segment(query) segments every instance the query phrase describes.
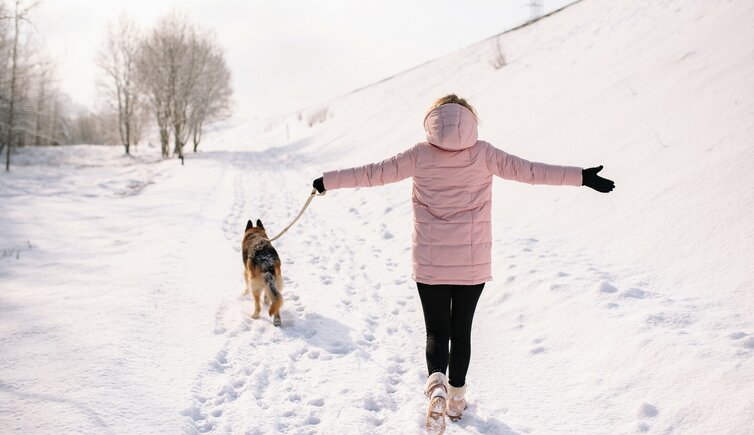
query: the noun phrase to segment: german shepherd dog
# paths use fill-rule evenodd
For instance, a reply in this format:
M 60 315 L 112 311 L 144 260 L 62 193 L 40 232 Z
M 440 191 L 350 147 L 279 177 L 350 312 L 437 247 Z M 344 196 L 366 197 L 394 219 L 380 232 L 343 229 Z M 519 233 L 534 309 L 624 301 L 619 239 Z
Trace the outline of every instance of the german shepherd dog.
M 242 257 L 244 265 L 245 290 L 244 295 L 252 294 L 254 298 L 255 308 L 252 318 L 257 319 L 260 314 L 260 295 L 263 289 L 265 290 L 264 302 L 269 305 L 269 314 L 273 319 L 273 325 L 281 326 L 280 309 L 283 303 L 281 292 L 283 288 L 283 280 L 281 270 L 281 262 L 276 250 L 272 247 L 261 220 L 256 220 L 256 228 L 250 219 L 246 226 L 242 243 Z

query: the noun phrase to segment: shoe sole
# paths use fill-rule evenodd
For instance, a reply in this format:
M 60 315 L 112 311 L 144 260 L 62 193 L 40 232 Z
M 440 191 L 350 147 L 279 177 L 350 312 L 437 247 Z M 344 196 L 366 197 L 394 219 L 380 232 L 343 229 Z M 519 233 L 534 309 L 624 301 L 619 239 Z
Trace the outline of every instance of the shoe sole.
M 427 411 L 426 424 L 426 430 L 428 434 L 437 435 L 442 435 L 445 430 L 445 418 L 446 400 L 442 397 L 436 397 L 431 399 L 429 407 Z
M 452 415 L 448 413 L 445 413 L 452 422 L 456 422 L 460 420 L 462 418 L 462 414 L 456 415 Z M 468 405 L 466 405 L 463 410 L 465 411 L 468 407 Z

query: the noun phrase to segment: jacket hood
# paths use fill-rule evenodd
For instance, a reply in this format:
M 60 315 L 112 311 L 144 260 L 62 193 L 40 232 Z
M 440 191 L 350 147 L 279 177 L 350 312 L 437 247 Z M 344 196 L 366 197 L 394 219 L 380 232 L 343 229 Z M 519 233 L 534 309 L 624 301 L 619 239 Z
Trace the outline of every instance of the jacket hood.
M 450 103 L 439 106 L 428 113 L 424 120 L 424 126 L 426 133 L 427 142 L 442 149 L 452 151 L 458 151 L 471 147 L 476 143 L 478 138 L 477 121 L 476 117 L 472 112 L 462 105 L 453 103 Z

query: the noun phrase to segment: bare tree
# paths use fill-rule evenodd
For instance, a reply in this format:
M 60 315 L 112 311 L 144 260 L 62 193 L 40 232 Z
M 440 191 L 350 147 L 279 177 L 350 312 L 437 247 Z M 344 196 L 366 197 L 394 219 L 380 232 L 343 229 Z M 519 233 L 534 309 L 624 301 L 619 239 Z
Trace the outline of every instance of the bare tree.
M 53 69 L 51 63 L 42 63 L 39 67 L 36 84 L 36 91 L 37 95 L 35 109 L 35 122 L 34 129 L 35 133 L 34 144 L 39 145 L 46 141 L 45 137 L 47 132 L 47 128 L 50 123 L 50 117 L 47 108 L 51 93 L 50 89 L 51 85 Z
M 169 157 L 169 146 L 177 78 L 180 69 L 179 60 L 182 54 L 182 34 L 184 30 L 182 25 L 174 16 L 161 20 L 153 31 L 144 39 L 140 45 L 137 63 L 137 75 L 140 87 L 147 97 L 156 122 L 160 138 L 162 156 L 165 158 Z
M 232 94 L 231 81 L 231 74 L 222 51 L 213 39 L 208 38 L 203 41 L 201 50 L 207 50 L 206 60 L 203 66 L 200 80 L 194 90 L 191 104 L 190 127 L 193 144 L 193 151 L 196 152 L 202 137 L 203 130 L 206 124 L 230 117 L 230 103 Z
M 122 144 L 124 145 L 126 154 L 130 154 L 130 146 L 137 142 L 134 134 L 140 127 L 136 125 L 139 120 L 137 116 L 139 101 L 139 96 L 136 86 L 136 76 L 137 58 L 139 54 L 140 42 L 139 32 L 134 23 L 122 14 L 116 25 L 110 27 L 105 44 L 98 53 L 97 64 L 105 72 L 106 80 L 100 84 L 112 108 L 118 112 L 118 130 Z
M 18 79 L 18 49 L 20 34 L 20 26 L 21 22 L 25 22 L 30 23 L 29 17 L 30 11 L 38 5 L 38 1 L 30 2 L 23 0 L 15 0 L 13 9 L 9 15 L 2 17 L 13 21 L 13 34 L 11 54 L 11 58 L 10 85 L 8 101 L 8 113 L 6 151 L 6 171 L 9 171 L 10 165 L 10 154 L 13 143 L 15 128 L 15 115 L 17 92 L 16 86 Z
M 178 43 L 177 58 L 175 63 L 178 67 L 173 76 L 174 80 L 172 88 L 173 94 L 171 113 L 174 142 L 174 152 L 183 160 L 183 147 L 187 141 L 190 133 L 189 122 L 189 116 L 192 99 L 200 77 L 200 71 L 205 60 L 206 52 L 200 49 L 201 45 L 195 28 L 184 20 L 173 21 L 173 28 L 179 31 L 174 34 Z
M 139 80 L 148 97 L 159 131 L 163 157 L 169 157 L 169 144 L 171 133 L 174 143 L 173 154 L 183 159 L 183 148 L 191 137 L 197 150 L 205 123 L 228 116 L 231 92 L 230 85 L 230 74 L 221 51 L 212 37 L 187 21 L 184 17 L 174 13 L 162 19 L 151 33 L 141 44 L 138 65 Z
M 10 38 L 10 26 L 12 17 L 6 6 L 4 1 L 0 0 L 0 95 L 0 156 L 6 145 L 7 135 L 6 129 L 7 109 L 9 101 L 7 87 L 10 82 L 9 77 L 9 63 L 6 59 L 11 58 L 12 42 L 12 38 Z
M 11 155 L 17 147 L 29 145 L 55 145 L 68 144 L 80 137 L 75 135 L 74 122 L 70 115 L 75 109 L 72 100 L 57 88 L 55 80 L 55 64 L 43 56 L 43 51 L 33 34 L 26 31 L 24 24 L 30 24 L 31 11 L 38 5 L 39 1 L 27 0 L 14 0 L 10 2 L 0 0 L 0 153 L 5 150 L 6 170 L 9 170 Z

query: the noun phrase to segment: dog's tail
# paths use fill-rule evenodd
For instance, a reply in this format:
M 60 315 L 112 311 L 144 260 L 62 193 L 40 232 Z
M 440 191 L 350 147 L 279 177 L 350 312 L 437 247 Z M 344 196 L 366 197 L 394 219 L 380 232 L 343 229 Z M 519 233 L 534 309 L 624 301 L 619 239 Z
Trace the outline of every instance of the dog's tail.
M 263 276 L 266 286 L 269 290 L 270 302 L 269 315 L 272 316 L 279 314 L 280 307 L 282 306 L 283 300 L 276 283 L 276 265 L 270 265 L 263 268 Z

